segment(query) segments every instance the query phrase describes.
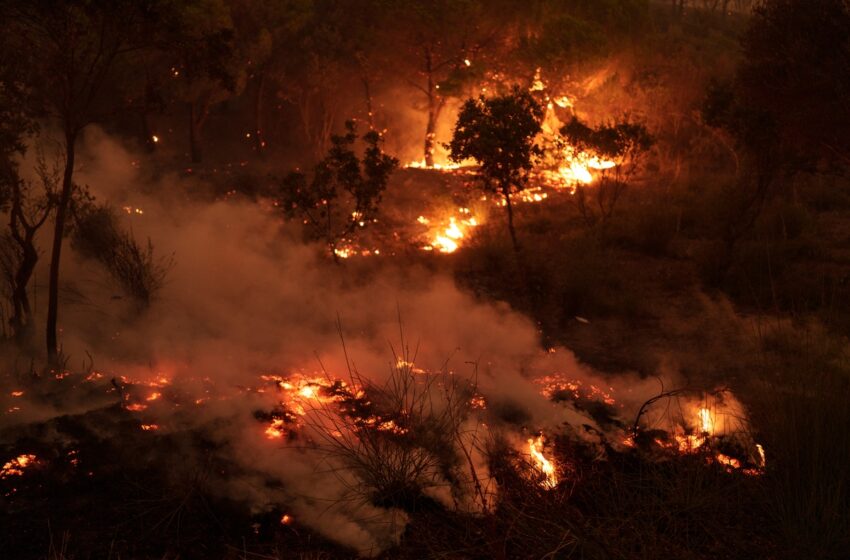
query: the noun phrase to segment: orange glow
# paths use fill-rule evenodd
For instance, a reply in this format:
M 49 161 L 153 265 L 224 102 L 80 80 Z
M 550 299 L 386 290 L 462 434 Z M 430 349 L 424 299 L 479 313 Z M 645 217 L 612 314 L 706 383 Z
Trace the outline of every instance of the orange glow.
M 700 427 L 702 432 L 708 434 L 712 434 L 714 431 L 714 422 L 712 418 L 711 412 L 706 408 L 700 408 L 698 412 L 700 423 Z
M 0 479 L 4 479 L 13 476 L 19 476 L 23 475 L 25 469 L 36 461 L 36 456 L 33 454 L 22 454 L 17 457 L 12 459 L 4 464 L 0 470 Z
M 544 478 L 541 482 L 541 486 L 548 489 L 556 488 L 558 482 L 555 465 L 552 461 L 546 458 L 543 453 L 544 443 L 542 434 L 535 439 L 528 439 L 529 450 L 529 454 L 536 469 L 540 471 Z
M 266 428 L 265 432 L 266 436 L 270 439 L 277 439 L 282 438 L 285 433 L 283 429 L 284 421 L 281 419 L 273 419 L 271 424 Z
M 418 223 L 428 226 L 429 230 L 426 236 L 428 242 L 423 246 L 423 250 L 444 253 L 452 253 L 458 250 L 463 242 L 470 234 L 471 230 L 481 225 L 480 221 L 475 217 L 469 208 L 462 207 L 458 209 L 457 214 L 451 214 L 447 218 L 437 219 L 429 219 L 423 216 L 417 218 Z

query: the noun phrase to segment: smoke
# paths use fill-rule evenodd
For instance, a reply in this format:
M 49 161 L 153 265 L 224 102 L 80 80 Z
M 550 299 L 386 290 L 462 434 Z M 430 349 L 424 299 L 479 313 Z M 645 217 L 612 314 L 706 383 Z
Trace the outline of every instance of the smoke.
M 502 304 L 484 304 L 458 289 L 450 277 L 402 261 L 377 263 L 368 270 L 349 263 L 339 267 L 323 255 L 324 247 L 300 243 L 298 232 L 271 208 L 238 197 L 202 202 L 189 196 L 198 180 L 172 176 L 152 180 L 145 161 L 102 132 L 94 128 L 85 135 L 77 178 L 98 199 L 128 210 L 125 224 L 139 241 L 150 239 L 158 255 L 173 255 L 174 263 L 164 286 L 150 308 L 139 314 L 99 266 L 75 254 L 66 243 L 63 263 L 60 319 L 62 348 L 72 368 L 90 355 L 94 369 L 105 376 L 146 382 L 160 377 L 204 403 L 190 411 L 159 400 L 145 411 L 145 418 L 166 430 L 189 426 L 215 426 L 213 434 L 244 474 L 222 481 L 221 492 L 250 504 L 257 512 L 284 502 L 299 521 L 363 554 L 375 554 L 399 539 L 406 517 L 400 510 L 377 507 L 350 495 L 357 482 L 351 473 L 331 472 L 324 457 L 268 439 L 254 412 L 274 407 L 277 395 L 245 390 L 259 385 L 260 374 L 321 373 L 344 379 L 350 367 L 371 382 L 380 383 L 391 375 L 397 355 L 414 358 L 417 369 L 452 372 L 459 377 L 477 379 L 477 389 L 497 417 L 501 411 L 521 411 L 518 421 L 503 413 L 505 427 L 515 432 L 572 427 L 576 436 L 593 442 L 600 429 L 587 414 L 544 398 L 532 378 L 553 373 L 612 390 L 612 381 L 595 374 L 566 349 L 543 353 L 534 323 Z M 102 406 L 107 397 L 69 397 L 62 405 L 46 406 L 23 396 L 20 415 L 3 417 L 6 425 Z M 617 381 L 629 410 L 656 390 L 656 385 L 627 376 Z M 484 473 L 487 460 L 479 453 L 469 459 Z M 435 497 L 449 504 L 447 492 L 434 490 Z M 44 255 L 50 235 L 42 233 Z M 38 276 L 46 278 L 44 258 Z

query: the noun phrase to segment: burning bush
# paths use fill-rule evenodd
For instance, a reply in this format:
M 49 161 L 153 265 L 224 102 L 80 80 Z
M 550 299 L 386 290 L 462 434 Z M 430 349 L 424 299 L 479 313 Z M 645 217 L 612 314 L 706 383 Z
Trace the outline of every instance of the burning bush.
M 373 222 L 390 174 L 399 165 L 396 159 L 383 153 L 380 147 L 381 135 L 373 129 L 361 137 L 366 146 L 362 160 L 352 150 L 357 138 L 355 121 L 347 121 L 345 136 L 334 135 L 331 139 L 332 145 L 326 157 L 316 165 L 309 186 L 306 176 L 299 172 L 292 172 L 279 183 L 279 199 L 286 215 L 302 215 L 310 238 L 326 242 L 334 259 L 350 256 L 350 249 L 345 246 L 357 229 Z

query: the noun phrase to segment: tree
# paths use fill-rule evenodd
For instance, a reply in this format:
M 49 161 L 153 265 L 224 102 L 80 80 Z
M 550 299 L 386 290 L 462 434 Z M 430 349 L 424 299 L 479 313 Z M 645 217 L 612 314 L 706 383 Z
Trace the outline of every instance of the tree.
M 543 108 L 531 94 L 515 86 L 509 94 L 488 99 L 483 96 L 465 102 L 460 112 L 451 141 L 448 145 L 451 160 L 458 163 L 466 159 L 475 159 L 479 165 L 478 177 L 484 190 L 503 197 L 508 219 L 508 227 L 514 250 L 518 253 L 519 247 L 514 226 L 511 195 L 527 188 L 529 173 L 533 166 L 533 160 L 540 155 L 541 150 L 534 142 L 541 129 L 541 120 L 544 114 Z
M 742 43 L 744 58 L 735 81 L 735 93 L 740 105 L 765 112 L 775 124 L 776 132 L 786 144 L 800 156 L 832 163 L 850 164 L 850 87 L 850 4 L 845 0 L 768 0 L 757 6 Z
M 23 78 L 29 89 L 31 105 L 37 107 L 58 124 L 63 134 L 64 168 L 56 209 L 49 277 L 46 343 L 49 366 L 59 366 L 59 349 L 57 336 L 59 275 L 62 245 L 66 230 L 69 207 L 76 188 L 73 178 L 76 159 L 76 145 L 81 133 L 88 124 L 110 113 L 115 107 L 114 89 L 105 96 L 122 58 L 139 49 L 149 41 L 154 15 L 152 3 L 129 0 L 94 0 L 83 2 L 68 0 L 35 0 L 31 2 L 16 2 L 8 0 L 0 4 L 0 17 L 4 22 L 4 49 L 9 48 L 27 61 L 27 75 Z
M 399 163 L 396 159 L 383 153 L 380 147 L 381 137 L 377 131 L 370 131 L 363 135 L 362 139 L 366 146 L 361 160 L 353 150 L 357 135 L 355 123 L 349 120 L 346 124 L 346 134 L 333 136 L 330 141 L 332 145 L 326 157 L 316 165 L 310 183 L 304 174 L 297 172 L 290 173 L 280 184 L 280 203 L 288 215 L 298 214 L 304 217 L 311 238 L 325 240 L 335 261 L 339 258 L 338 243 L 353 234 L 358 227 L 364 227 L 373 220 L 390 175 Z
M 309 21 L 313 8 L 311 0 L 290 0 L 271 2 L 255 2 L 251 0 L 230 0 L 231 13 L 236 33 L 236 43 L 247 61 L 249 79 L 253 85 L 251 89 L 251 115 L 252 119 L 251 132 L 255 152 L 260 155 L 264 154 L 268 147 L 265 122 L 265 102 L 269 92 L 269 84 L 276 76 L 285 81 L 285 69 L 290 58 L 294 55 L 292 51 L 299 34 Z
M 35 241 L 36 234 L 46 222 L 56 205 L 58 188 L 61 178 L 60 166 L 48 167 L 42 155 L 39 155 L 36 170 L 40 184 L 37 188 L 33 182 L 17 178 L 11 185 L 11 194 L 6 248 L 2 258 L 3 271 L 9 285 L 12 310 L 10 325 L 17 341 L 22 342 L 28 338 L 31 331 L 31 307 L 28 292 L 29 284 L 40 256 Z
M 192 0 L 171 5 L 161 15 L 160 28 L 157 32 L 157 46 L 163 57 L 160 70 L 169 72 L 172 79 L 172 90 L 177 98 L 184 103 L 188 111 L 190 155 L 192 163 L 200 163 L 203 158 L 203 131 L 213 106 L 243 90 L 247 75 L 245 55 L 238 48 L 230 10 L 223 0 Z
M 719 226 L 720 245 L 713 272 L 715 281 L 720 281 L 731 265 L 734 247 L 751 229 L 768 201 L 779 194 L 799 172 L 839 172 L 850 165 L 850 108 L 845 101 L 850 95 L 850 6 L 845 0 L 768 0 L 757 6 L 742 42 L 743 59 L 732 81 L 713 83 L 708 90 L 702 111 L 703 121 L 724 135 L 740 156 L 741 171 L 736 178 L 735 188 L 728 192 Z
M 488 30 L 482 27 L 487 9 L 486 3 L 474 0 L 415 0 L 394 3 L 393 20 L 397 22 L 388 40 L 389 44 L 403 46 L 397 51 L 404 59 L 401 66 L 413 69 L 415 77 L 407 78 L 408 83 L 424 95 L 424 108 L 427 118 L 424 142 L 424 161 L 426 166 L 433 167 L 435 150 L 437 146 L 436 133 L 438 122 L 449 98 L 463 96 L 465 84 L 476 76 L 471 62 L 476 59 L 476 67 L 480 68 L 476 55 L 484 45 L 500 38 L 495 29 Z
M 599 220 L 605 221 L 612 216 L 615 206 L 631 176 L 636 170 L 642 156 L 653 145 L 653 139 L 645 127 L 641 124 L 625 122 L 601 125 L 594 129 L 574 117 L 559 131 L 574 154 L 602 160 L 611 163 L 601 167 L 601 178 L 596 186 L 597 204 L 599 211 Z M 585 220 L 589 224 L 595 220 L 592 210 L 587 206 L 586 185 L 579 185 L 576 191 L 579 208 Z

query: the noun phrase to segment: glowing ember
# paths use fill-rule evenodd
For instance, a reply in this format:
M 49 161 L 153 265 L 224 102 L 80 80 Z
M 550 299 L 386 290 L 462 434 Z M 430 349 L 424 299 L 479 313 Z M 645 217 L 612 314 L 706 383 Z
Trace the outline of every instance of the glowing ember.
M 471 408 L 476 409 L 486 409 L 486 401 L 484 397 L 480 395 L 476 395 L 471 398 L 469 403 Z
M 543 455 L 544 443 L 542 434 L 535 439 L 528 439 L 529 449 L 529 453 L 534 465 L 540 472 L 544 478 L 541 482 L 541 486 L 548 489 L 556 488 L 558 482 L 554 463 Z
M 285 514 L 280 518 L 280 523 L 283 525 L 287 525 L 292 524 L 293 520 L 292 516 Z
M 739 469 L 741 466 L 741 462 L 737 459 L 726 455 L 719 452 L 716 456 L 716 460 L 721 464 L 734 469 Z
M 429 167 L 424 160 L 412 161 L 405 165 L 406 168 L 421 169 L 431 169 L 441 171 L 449 171 L 461 169 L 464 165 L 457 163 L 451 162 L 435 163 Z
M 156 424 L 143 424 L 140 426 L 143 431 L 155 431 L 159 429 L 159 426 Z
M 265 433 L 268 438 L 273 439 L 277 439 L 282 438 L 285 433 L 283 429 L 284 423 L 284 419 L 273 419 L 270 425 L 266 428 Z
M 19 397 L 23 395 L 25 393 L 22 391 L 14 391 L 9 394 L 13 397 Z
M 22 454 L 17 457 L 12 459 L 4 464 L 2 468 L 0 468 L 0 479 L 4 479 L 13 476 L 19 476 L 23 475 L 25 469 L 35 463 L 36 459 L 36 456 L 32 454 Z

